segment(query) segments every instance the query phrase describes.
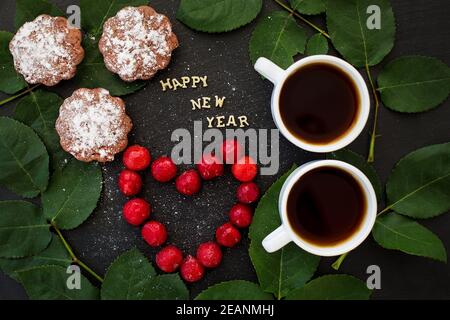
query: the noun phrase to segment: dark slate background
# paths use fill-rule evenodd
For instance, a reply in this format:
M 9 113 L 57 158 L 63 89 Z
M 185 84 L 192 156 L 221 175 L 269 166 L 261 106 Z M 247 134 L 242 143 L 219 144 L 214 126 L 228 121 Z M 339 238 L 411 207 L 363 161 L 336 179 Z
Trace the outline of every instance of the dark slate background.
M 228 98 L 221 114 L 248 115 L 252 128 L 274 128 L 269 108 L 272 85 L 257 75 L 249 61 L 248 42 L 255 23 L 229 33 L 211 35 L 190 30 L 174 18 L 179 1 L 153 0 L 152 5 L 171 19 L 181 47 L 176 50 L 170 68 L 158 74 L 143 90 L 125 97 L 128 112 L 135 124 L 131 137 L 131 143 L 138 143 L 149 147 L 154 157 L 169 153 L 173 145 L 170 140 L 171 132 L 178 127 L 192 129 L 193 121 L 202 119 L 206 127 L 206 116 L 216 114 L 217 110 L 191 111 L 189 99 L 204 96 L 224 95 Z M 234 203 L 234 190 L 237 185 L 229 176 L 205 184 L 200 196 L 187 200 L 176 192 L 173 185 L 159 185 L 152 181 L 146 172 L 144 196 L 154 205 L 154 217 L 167 224 L 171 242 L 193 255 L 199 243 L 212 239 L 215 227 L 225 221 L 227 209 Z M 374 263 L 382 268 L 382 289 L 374 292 L 373 299 L 450 299 L 450 270 L 448 265 L 430 260 L 383 249 L 370 238 L 350 255 L 340 270 L 366 280 L 366 267 Z M 116 178 L 122 167 L 119 156 L 116 161 L 103 167 L 105 186 L 101 202 L 97 209 L 82 226 L 65 234 L 78 256 L 100 274 L 104 274 L 107 267 L 120 253 L 137 245 L 149 258 L 154 259 L 155 251 L 146 246 L 140 236 L 139 229 L 127 225 L 121 217 L 121 208 L 125 200 L 116 189 Z M 412 115 L 400 114 L 381 108 L 380 113 L 379 137 L 377 144 L 375 166 L 384 182 L 392 167 L 404 155 L 422 146 L 450 141 L 450 101 L 446 102 L 438 108 L 424 114 Z M 450 64 L 449 0 L 396 0 L 392 2 L 398 27 L 395 47 L 385 61 L 389 61 L 401 55 L 414 54 L 434 56 Z M 223 281 L 234 279 L 257 280 L 248 255 L 248 241 L 245 233 L 244 240 L 235 249 L 225 250 L 222 266 L 210 272 L 197 284 L 189 286 L 193 297 L 208 286 Z M 162 93 L 158 80 L 183 75 L 208 75 L 208 88 L 183 90 Z M 278 176 L 295 162 L 300 164 L 319 156 L 297 149 L 282 137 L 280 148 L 281 167 Z M 442 239 L 446 247 L 450 249 L 450 215 L 445 215 L 422 222 Z M 21 286 L 0 272 L 0 299 L 19 299 L 27 297 Z M 0 1 L 0 30 L 13 31 L 14 1 Z M 350 146 L 352 150 L 366 155 L 370 135 L 367 130 Z M 67 81 L 52 89 L 67 98 L 75 88 L 71 82 Z M 324 257 L 316 275 L 334 273 L 330 266 L 334 259 Z M 259 19 L 270 11 L 279 9 L 273 1 L 266 0 Z M 264 191 L 277 177 L 268 175 L 257 180 Z M 0 115 L 11 115 L 16 102 L 1 106 Z M 0 188 L 0 200 L 17 198 L 13 193 Z M 54 1 L 63 9 L 77 1 Z M 315 22 L 323 24 L 322 17 L 315 17 Z

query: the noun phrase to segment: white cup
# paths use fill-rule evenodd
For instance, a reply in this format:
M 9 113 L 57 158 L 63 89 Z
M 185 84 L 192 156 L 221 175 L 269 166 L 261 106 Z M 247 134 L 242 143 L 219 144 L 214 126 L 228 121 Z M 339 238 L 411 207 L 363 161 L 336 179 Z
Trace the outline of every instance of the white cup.
M 262 245 L 267 252 L 271 253 L 280 249 L 292 241 L 304 250 L 313 254 L 321 256 L 336 256 L 350 251 L 354 249 L 362 243 L 370 233 L 376 220 L 377 210 L 377 201 L 375 192 L 372 185 L 367 177 L 357 168 L 345 162 L 334 160 L 317 160 L 305 164 L 296 169 L 286 180 L 281 190 L 279 197 L 279 212 L 281 219 L 281 226 L 276 229 L 271 233 L 262 241 Z M 361 186 L 366 202 L 366 209 L 363 220 L 358 229 L 350 237 L 335 245 L 331 246 L 324 246 L 316 245 L 303 239 L 298 233 L 294 231 L 289 221 L 287 213 L 287 205 L 288 197 L 292 188 L 301 177 L 308 172 L 319 167 L 334 167 L 345 171 L 351 175 Z
M 345 61 L 336 57 L 327 55 L 314 55 L 302 59 L 296 62 L 286 70 L 279 67 L 271 61 L 262 57 L 257 60 L 254 66 L 255 70 L 268 79 L 274 84 L 274 88 L 271 101 L 272 116 L 276 125 L 282 134 L 291 142 L 295 145 L 305 150 L 320 153 L 331 152 L 345 147 L 357 138 L 364 128 L 370 112 L 370 98 L 366 83 L 359 72 L 351 65 Z M 337 67 L 351 78 L 356 86 L 360 102 L 358 114 L 351 128 L 339 138 L 327 144 L 316 144 L 310 143 L 295 136 L 288 130 L 283 121 L 280 112 L 279 104 L 280 92 L 287 78 L 294 73 L 300 68 L 312 63 L 326 63 Z

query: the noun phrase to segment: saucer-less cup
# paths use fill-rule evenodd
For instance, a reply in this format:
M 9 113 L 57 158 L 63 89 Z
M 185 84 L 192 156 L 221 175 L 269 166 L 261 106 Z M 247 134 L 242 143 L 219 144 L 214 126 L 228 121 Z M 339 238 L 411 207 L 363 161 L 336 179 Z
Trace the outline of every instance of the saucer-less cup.
M 255 70 L 273 83 L 274 85 L 271 102 L 272 115 L 275 123 L 280 131 L 290 142 L 303 149 L 312 152 L 322 153 L 335 151 L 346 146 L 356 139 L 364 128 L 368 118 L 370 110 L 370 99 L 366 83 L 359 72 L 351 65 L 345 61 L 336 57 L 327 55 L 314 55 L 302 59 L 293 64 L 286 71 L 267 59 L 262 57 L 257 60 L 254 66 Z M 279 105 L 280 93 L 286 80 L 292 74 L 299 69 L 309 64 L 315 63 L 326 63 L 337 67 L 352 79 L 359 95 L 359 111 L 352 127 L 347 130 L 341 137 L 327 144 L 313 144 L 303 140 L 293 135 L 286 127 L 281 116 Z
M 366 176 L 360 170 L 353 166 L 344 162 L 335 160 L 317 160 L 305 164 L 295 170 L 286 180 L 281 190 L 279 197 L 279 212 L 281 219 L 281 226 L 276 229 L 265 238 L 262 243 L 265 250 L 270 253 L 277 251 L 289 243 L 293 242 L 306 251 L 319 256 L 336 256 L 351 251 L 363 242 L 370 233 L 376 220 L 377 210 L 377 201 L 375 192 L 372 185 Z M 287 205 L 288 197 L 292 188 L 301 177 L 308 172 L 319 167 L 334 167 L 345 171 L 351 175 L 360 185 L 364 195 L 366 204 L 366 210 L 364 214 L 363 219 L 358 229 L 346 239 L 333 246 L 320 246 L 304 240 L 300 234 L 294 230 L 290 224 L 287 213 Z

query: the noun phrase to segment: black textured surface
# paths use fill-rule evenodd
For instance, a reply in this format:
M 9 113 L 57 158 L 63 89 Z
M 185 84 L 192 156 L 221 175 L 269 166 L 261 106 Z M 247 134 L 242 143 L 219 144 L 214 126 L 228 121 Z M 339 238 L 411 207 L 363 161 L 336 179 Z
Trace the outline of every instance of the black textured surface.
M 247 115 L 253 128 L 274 128 L 269 109 L 271 86 L 268 81 L 263 81 L 252 68 L 248 55 L 248 42 L 255 23 L 229 33 L 211 35 L 190 30 L 175 19 L 178 1 L 156 0 L 150 2 L 156 10 L 169 16 L 180 41 L 180 48 L 176 50 L 169 69 L 160 73 L 142 90 L 125 98 L 128 113 L 135 124 L 130 142 L 142 144 L 150 148 L 154 157 L 170 152 L 173 144 L 170 140 L 172 131 L 177 128 L 193 128 L 193 120 L 202 119 L 206 127 L 206 116 L 219 113 L 213 109 L 206 111 L 190 111 L 189 99 L 216 94 L 227 96 L 226 104 L 219 114 Z M 170 234 L 170 241 L 192 254 L 199 243 L 213 238 L 214 228 L 225 220 L 228 208 L 233 204 L 235 183 L 229 176 L 205 184 L 201 194 L 193 199 L 185 199 L 176 192 L 173 185 L 159 185 L 152 181 L 147 172 L 144 196 L 151 201 L 155 210 L 154 217 L 166 223 Z M 378 264 L 382 272 L 382 289 L 374 292 L 373 299 L 437 299 L 450 298 L 450 270 L 446 264 L 382 249 L 370 238 L 349 256 L 340 271 L 365 279 L 367 265 Z M 137 229 L 126 224 L 121 217 L 121 208 L 125 200 L 116 189 L 116 177 L 122 167 L 119 156 L 116 161 L 103 167 L 105 184 L 104 193 L 99 207 L 82 226 L 65 234 L 79 256 L 96 271 L 103 275 L 108 265 L 122 252 L 134 246 L 138 247 L 151 259 L 156 252 L 144 244 Z M 394 164 L 404 155 L 422 146 L 450 141 L 450 101 L 446 102 L 438 108 L 425 114 L 412 115 L 398 114 L 382 108 L 380 112 L 379 138 L 377 144 L 375 166 L 384 181 Z M 407 54 L 418 54 L 434 56 L 450 64 L 449 0 L 394 0 L 393 5 L 398 27 L 395 47 L 385 61 Z M 190 287 L 192 297 L 209 285 L 232 279 L 245 279 L 257 281 L 247 252 L 248 242 L 246 235 L 237 248 L 225 251 L 223 263 L 218 269 L 208 272 L 205 279 Z M 162 92 L 158 80 L 183 75 L 208 75 L 208 88 Z M 320 156 L 301 151 L 282 138 L 280 148 L 281 167 L 278 176 L 295 162 L 302 163 Z M 446 247 L 450 249 L 450 214 L 422 222 L 442 239 Z M 25 292 L 19 285 L 0 272 L 0 299 L 26 298 Z M 14 1 L 0 1 L 0 30 L 13 31 Z M 368 143 L 368 127 L 351 146 L 352 150 L 366 155 Z M 53 89 L 64 97 L 68 97 L 75 88 L 69 80 Z M 317 274 L 332 273 L 331 264 L 333 259 L 323 258 Z M 273 1 L 266 0 L 260 17 L 274 9 L 279 9 Z M 257 179 L 264 191 L 277 177 L 265 177 Z M 0 115 L 9 115 L 13 112 L 16 102 L 1 107 Z M 17 196 L 0 188 L 0 200 L 13 199 Z M 55 1 L 62 8 L 77 1 Z

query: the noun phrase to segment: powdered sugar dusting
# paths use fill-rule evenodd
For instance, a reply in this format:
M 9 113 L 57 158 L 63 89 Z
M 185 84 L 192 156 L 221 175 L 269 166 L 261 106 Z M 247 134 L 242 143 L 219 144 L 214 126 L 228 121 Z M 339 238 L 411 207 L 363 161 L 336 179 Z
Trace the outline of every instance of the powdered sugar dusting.
M 81 62 L 84 52 L 80 44 L 81 40 L 81 34 L 79 30 L 68 28 L 66 19 L 61 17 L 53 17 L 46 15 L 40 15 L 34 21 L 25 23 L 18 31 L 11 41 L 9 47 L 14 59 L 14 64 L 17 71 L 22 74 L 27 82 L 32 83 L 42 83 L 48 85 L 54 85 L 63 79 L 68 79 L 74 76 L 76 69 L 76 65 Z
M 112 97 L 106 89 L 79 89 L 70 97 L 66 99 L 60 109 L 59 117 L 56 124 L 57 130 L 61 138 L 61 143 L 65 149 L 79 159 L 88 159 L 93 157 L 97 160 L 102 161 L 112 161 L 115 154 L 126 146 L 127 142 L 127 135 L 131 128 L 131 121 L 125 113 L 123 101 L 119 98 Z
M 159 69 L 165 68 L 170 60 L 172 50 L 176 48 L 178 44 L 176 37 L 172 32 L 171 26 L 167 18 L 163 15 L 157 13 L 151 8 L 147 6 L 140 7 L 126 7 L 119 11 L 116 16 L 111 18 L 105 23 L 101 40 L 99 45 L 100 49 L 104 56 L 105 63 L 108 69 L 116 73 L 124 80 L 129 81 L 133 81 L 137 79 L 148 79 L 154 75 Z

